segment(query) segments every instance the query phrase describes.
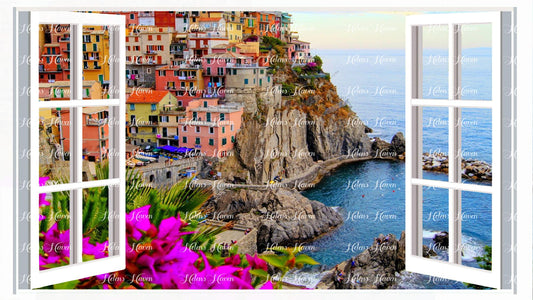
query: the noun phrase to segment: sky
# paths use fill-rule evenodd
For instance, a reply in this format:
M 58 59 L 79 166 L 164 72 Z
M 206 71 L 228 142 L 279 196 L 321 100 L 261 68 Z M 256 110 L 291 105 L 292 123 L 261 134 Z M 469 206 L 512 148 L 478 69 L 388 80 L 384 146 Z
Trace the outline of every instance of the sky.
M 298 32 L 301 40 L 311 42 L 311 47 L 315 49 L 404 49 L 405 28 L 405 13 L 376 13 L 366 12 L 362 13 L 346 12 L 291 12 L 293 23 L 291 29 Z M 463 26 L 462 48 L 490 47 L 491 39 L 491 26 L 486 24 Z M 436 26 L 432 28 L 424 28 L 423 35 L 423 48 L 447 48 L 448 34 L 446 26 Z

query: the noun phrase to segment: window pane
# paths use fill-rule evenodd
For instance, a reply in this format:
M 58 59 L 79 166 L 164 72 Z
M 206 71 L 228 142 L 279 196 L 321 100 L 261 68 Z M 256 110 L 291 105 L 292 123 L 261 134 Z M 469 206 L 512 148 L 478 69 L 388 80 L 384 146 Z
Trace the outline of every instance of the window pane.
M 110 68 L 109 62 L 113 62 L 115 60 L 110 57 L 109 36 L 109 31 L 106 26 L 94 25 L 85 25 L 83 28 L 83 45 L 85 46 L 83 49 L 82 71 L 83 75 L 83 99 L 105 99 L 109 98 Z
M 430 187 L 423 187 L 423 238 L 424 252 L 427 252 L 426 258 L 448 261 L 448 235 L 449 230 L 448 223 L 448 197 L 449 193 L 447 189 L 443 189 Z
M 485 246 L 492 246 L 492 195 L 488 194 L 462 191 L 461 195 L 462 199 L 461 205 L 462 251 L 462 264 L 466 266 L 480 268 L 484 265 L 482 261 L 477 262 L 475 257 L 481 257 L 485 255 Z
M 98 180 L 106 179 L 110 178 L 109 169 L 109 160 L 115 158 L 116 149 L 110 149 L 110 144 L 111 130 L 113 130 L 116 122 L 109 120 L 109 107 L 105 106 L 100 106 L 96 107 L 84 107 L 82 124 L 83 128 L 83 133 L 82 148 L 83 160 L 82 175 L 83 181 Z
M 460 99 L 471 100 L 492 100 L 492 51 L 491 44 L 492 28 L 491 24 L 469 24 L 467 25 L 461 25 L 461 55 L 460 59 L 461 75 L 461 87 L 458 93 Z
M 422 97 L 428 99 L 448 99 L 448 25 L 429 25 L 427 26 L 423 26 L 423 32 L 422 71 Z
M 448 181 L 448 108 L 423 107 L 423 130 L 422 139 L 423 157 L 421 158 L 424 172 L 423 173 L 423 178 L 433 180 Z
M 39 195 L 39 238 L 40 270 L 44 270 L 69 265 L 70 237 L 70 210 L 69 206 L 70 196 L 70 191 L 60 191 L 62 192 L 44 193 Z M 44 186 L 49 179 L 41 176 L 39 184 Z
M 108 257 L 109 233 L 109 218 L 114 216 L 108 213 L 108 201 L 109 187 L 104 186 L 95 188 L 83 189 L 83 245 L 83 261 L 87 261 L 101 258 Z
M 461 150 L 460 154 L 463 160 L 462 167 L 462 175 L 463 181 L 467 181 L 470 183 L 481 183 L 490 185 L 492 180 L 492 111 L 489 109 L 483 109 L 463 108 L 461 111 L 461 117 L 460 121 L 461 127 Z
M 70 99 L 70 51 L 71 47 L 70 40 L 70 24 L 41 24 L 39 39 L 40 50 L 39 51 L 39 101 L 60 100 L 66 100 Z
M 40 108 L 39 113 L 39 176 L 49 178 L 46 183 L 47 185 L 67 183 L 71 183 L 70 172 L 70 108 Z

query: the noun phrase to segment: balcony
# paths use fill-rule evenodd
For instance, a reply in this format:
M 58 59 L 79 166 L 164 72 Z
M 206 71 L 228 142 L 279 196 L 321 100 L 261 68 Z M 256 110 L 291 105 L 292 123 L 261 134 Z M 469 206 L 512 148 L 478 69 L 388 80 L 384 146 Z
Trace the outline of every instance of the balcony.
M 183 50 L 170 50 L 170 54 L 173 55 L 178 55 L 183 56 Z
M 138 12 L 138 17 L 154 17 L 154 12 L 152 11 L 146 11 L 142 12 Z
M 61 42 L 69 42 L 70 41 L 70 37 L 63 37 L 58 40 Z
M 84 66 L 84 70 L 100 70 L 101 68 L 101 66 L 93 66 L 95 67 Z
M 144 53 L 144 54 L 149 55 L 156 55 L 157 53 L 157 51 L 153 50 L 146 50 Z
M 177 87 L 175 86 L 166 86 L 165 88 L 166 90 L 175 91 L 177 90 Z
M 196 80 L 196 76 L 178 76 L 178 79 L 183 81 L 192 80 Z
M 87 119 L 86 125 L 89 126 L 102 126 L 106 124 L 107 122 L 107 118 L 105 119 Z
M 232 63 L 228 63 L 227 62 L 226 67 L 231 68 L 257 68 L 258 66 L 258 64 L 256 63 L 244 64 Z

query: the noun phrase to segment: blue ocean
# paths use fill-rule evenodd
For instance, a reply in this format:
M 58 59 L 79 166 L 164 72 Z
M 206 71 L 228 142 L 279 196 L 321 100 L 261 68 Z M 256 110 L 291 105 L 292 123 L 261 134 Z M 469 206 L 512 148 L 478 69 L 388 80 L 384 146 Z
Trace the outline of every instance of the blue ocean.
M 324 179 L 314 188 L 302 193 L 308 198 L 319 201 L 338 210 L 345 218 L 344 223 L 333 231 L 311 243 L 304 245 L 305 253 L 317 260 L 323 266 L 304 269 L 288 275 L 287 282 L 312 286 L 320 278 L 323 271 L 358 254 L 371 245 L 377 235 L 391 233 L 399 237 L 405 226 L 405 198 L 404 194 L 405 166 L 403 162 L 380 161 L 368 161 L 342 166 Z M 314 54 L 319 54 L 324 63 L 323 69 L 329 73 L 340 97 L 347 101 L 363 122 L 374 130 L 371 136 L 390 141 L 396 132 L 405 132 L 404 114 L 405 110 L 405 59 L 403 50 L 317 50 Z M 474 258 L 483 254 L 483 247 L 491 244 L 491 195 L 469 192 L 462 192 L 462 234 L 463 250 L 462 263 L 467 266 L 479 267 Z M 463 49 L 461 61 L 461 99 L 478 100 L 491 100 L 491 49 L 483 48 Z M 466 159 L 473 158 L 491 163 L 491 111 L 487 109 L 462 109 L 461 114 L 461 155 Z M 447 50 L 423 50 L 423 99 L 447 99 L 448 79 Z M 423 217 L 424 243 L 431 246 L 433 238 L 437 232 L 448 231 L 448 191 L 435 188 L 424 188 Z M 423 138 L 424 152 L 448 154 L 448 108 L 423 108 Z M 466 288 L 464 283 L 405 272 L 398 277 L 399 288 L 454 289 Z M 424 172 L 423 177 L 427 179 L 448 181 L 447 174 Z M 438 255 L 435 259 L 447 260 L 447 252 L 441 249 L 434 249 Z

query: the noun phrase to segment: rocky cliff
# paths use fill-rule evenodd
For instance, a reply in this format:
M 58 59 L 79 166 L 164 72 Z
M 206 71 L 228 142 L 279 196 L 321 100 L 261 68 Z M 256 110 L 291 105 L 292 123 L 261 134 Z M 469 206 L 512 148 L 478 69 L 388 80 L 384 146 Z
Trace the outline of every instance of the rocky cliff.
M 210 201 L 205 205 L 205 209 L 215 211 L 219 214 L 230 218 L 235 222 L 258 230 L 257 237 L 257 249 L 260 253 L 270 247 L 277 246 L 294 247 L 296 243 L 302 243 L 313 239 L 329 231 L 343 222 L 342 216 L 333 209 L 317 201 L 310 200 L 303 196 L 296 190 L 280 188 L 266 191 L 242 190 L 227 190 Z
M 371 130 L 363 124 L 358 117 L 337 95 L 335 86 L 325 79 L 320 79 L 320 84 L 316 85 L 310 94 L 286 97 L 282 99 L 282 105 L 278 106 L 267 105 L 265 99 L 257 99 L 257 110 L 250 106 L 244 116 L 244 120 L 240 132 L 236 135 L 235 158 L 232 162 L 232 166 L 227 173 L 229 178 L 237 176 L 249 183 L 260 184 L 267 183 L 276 176 L 290 178 L 298 175 L 320 160 L 325 160 L 345 155 L 361 157 L 371 155 L 371 142 L 366 133 Z

